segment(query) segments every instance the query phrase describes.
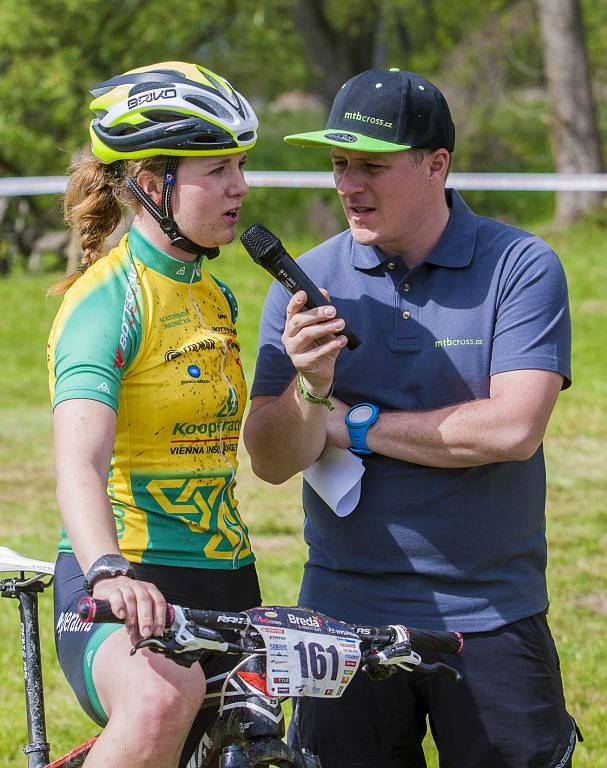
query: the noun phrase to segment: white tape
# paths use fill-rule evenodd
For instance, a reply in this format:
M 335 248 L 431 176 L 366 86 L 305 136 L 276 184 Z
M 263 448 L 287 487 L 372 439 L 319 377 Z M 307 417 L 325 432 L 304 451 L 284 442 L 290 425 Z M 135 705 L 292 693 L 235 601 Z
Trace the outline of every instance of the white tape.
M 598 191 L 607 192 L 607 174 L 562 174 L 540 173 L 451 173 L 446 186 L 461 190 L 522 191 Z M 250 187 L 327 189 L 334 187 L 332 174 L 327 172 L 257 171 L 246 172 L 246 182 Z M 45 177 L 12 177 L 0 178 L 0 197 L 23 196 L 46 194 L 59 194 L 64 191 L 67 183 L 67 176 L 47 176 Z

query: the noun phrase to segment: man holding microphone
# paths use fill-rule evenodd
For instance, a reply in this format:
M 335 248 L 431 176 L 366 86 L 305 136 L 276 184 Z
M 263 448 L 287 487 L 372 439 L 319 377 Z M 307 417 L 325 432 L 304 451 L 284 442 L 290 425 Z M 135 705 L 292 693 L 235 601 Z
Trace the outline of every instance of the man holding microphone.
M 397 623 L 463 632 L 466 651 L 452 662 L 463 673 L 464 682 L 400 673 L 378 684 L 358 675 L 337 702 L 304 698 L 291 736 L 318 754 L 324 768 L 423 768 L 425 762 L 421 745 L 429 719 L 443 767 L 464 768 L 566 768 L 570 763 L 578 731 L 565 707 L 558 657 L 546 620 L 545 471 L 541 441 L 560 390 L 570 385 L 570 324 L 565 277 L 557 257 L 542 240 L 519 229 L 474 214 L 455 191 L 445 189 L 456 135 L 445 98 L 435 86 L 415 73 L 375 69 L 351 78 L 337 95 L 325 130 L 286 137 L 288 143 L 330 148 L 336 186 L 350 228 L 302 256 L 298 263 L 316 284 L 329 290 L 331 305 L 307 311 L 303 292 L 291 297 L 278 282 L 270 287 L 261 323 L 258 362 L 244 438 L 257 476 L 279 484 L 318 460 L 327 445 L 351 450 L 362 457 L 365 466 L 359 503 L 350 515 L 339 518 L 304 480 L 305 537 L 309 548 L 299 603 L 347 621 L 374 624 Z M 356 350 L 345 350 L 344 318 L 363 342 Z

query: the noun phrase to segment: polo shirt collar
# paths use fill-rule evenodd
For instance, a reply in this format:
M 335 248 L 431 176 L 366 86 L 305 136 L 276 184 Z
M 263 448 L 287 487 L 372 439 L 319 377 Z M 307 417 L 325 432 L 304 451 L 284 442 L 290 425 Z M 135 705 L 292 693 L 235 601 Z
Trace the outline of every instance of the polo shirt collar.
M 176 281 L 185 283 L 196 282 L 201 279 L 201 268 L 202 256 L 191 262 L 187 262 L 176 259 L 155 246 L 140 233 L 133 225 L 128 233 L 128 246 L 134 256 L 151 269 L 163 275 Z
M 444 192 L 451 209 L 450 219 L 445 230 L 436 246 L 426 258 L 424 263 L 450 268 L 464 268 L 469 265 L 473 257 L 476 241 L 477 217 L 455 190 L 449 189 Z M 352 248 L 351 262 L 354 267 L 365 270 L 376 268 L 393 259 L 382 252 L 378 247 L 361 245 L 353 241 Z

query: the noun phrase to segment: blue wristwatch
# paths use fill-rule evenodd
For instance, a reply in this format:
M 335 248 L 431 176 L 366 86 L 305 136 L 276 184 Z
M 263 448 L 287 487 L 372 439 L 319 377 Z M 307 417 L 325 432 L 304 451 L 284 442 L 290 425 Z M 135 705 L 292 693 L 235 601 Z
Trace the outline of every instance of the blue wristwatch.
M 360 403 L 353 406 L 346 412 L 345 421 L 352 446 L 350 449 L 353 453 L 360 454 L 370 454 L 373 452 L 368 448 L 366 438 L 368 430 L 377 420 L 380 412 L 378 407 L 369 403 Z

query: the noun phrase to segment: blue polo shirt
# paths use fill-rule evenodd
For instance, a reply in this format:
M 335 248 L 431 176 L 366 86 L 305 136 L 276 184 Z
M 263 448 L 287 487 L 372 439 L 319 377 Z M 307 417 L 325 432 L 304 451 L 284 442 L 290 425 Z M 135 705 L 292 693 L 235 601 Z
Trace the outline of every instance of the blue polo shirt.
M 370 400 L 384 411 L 422 411 L 489 397 L 491 375 L 521 369 L 544 369 L 562 374 L 565 388 L 570 385 L 570 322 L 565 274 L 556 255 L 543 240 L 514 227 L 474 214 L 455 191 L 446 193 L 452 214 L 442 238 L 423 263 L 409 270 L 401 259 L 384 255 L 378 248 L 357 244 L 347 230 L 301 256 L 299 263 L 317 285 L 327 289 L 340 317 L 345 318 L 363 342 L 356 351 L 342 350 L 335 364 L 334 394 L 349 405 Z M 360 503 L 348 517 L 338 518 L 307 483 L 303 483 L 304 533 L 309 550 L 299 602 L 349 621 L 377 623 L 402 622 L 421 627 L 466 631 L 486 631 L 546 609 L 545 469 L 541 446 L 532 458 L 458 469 L 423 466 L 375 454 L 366 457 Z M 269 290 L 261 320 L 258 361 L 251 397 L 280 395 L 295 376 L 294 369 L 281 342 L 289 293 L 276 281 Z

